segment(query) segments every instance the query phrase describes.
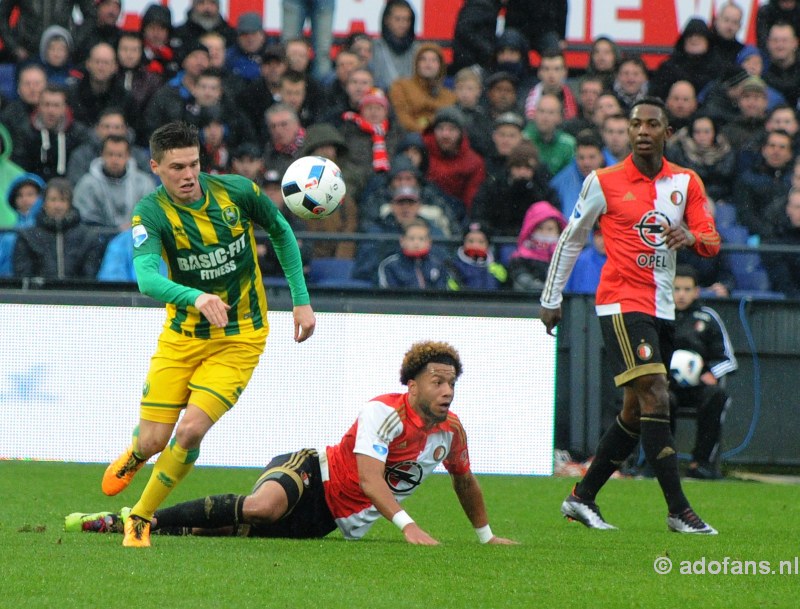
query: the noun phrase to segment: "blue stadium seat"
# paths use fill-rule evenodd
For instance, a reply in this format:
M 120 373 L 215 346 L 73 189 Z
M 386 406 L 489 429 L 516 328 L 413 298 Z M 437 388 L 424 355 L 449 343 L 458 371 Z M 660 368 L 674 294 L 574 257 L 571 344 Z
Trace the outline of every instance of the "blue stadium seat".
M 718 230 L 721 228 L 726 228 L 736 224 L 736 207 L 732 204 L 723 202 L 719 202 L 715 204 L 714 217 Z
M 502 244 L 497 250 L 497 261 L 504 266 L 507 267 L 510 261 L 511 256 L 516 248 L 516 244 Z
M 746 227 L 736 224 L 729 225 L 722 225 L 718 226 L 718 231 L 720 234 L 724 243 L 739 244 L 746 244 L 749 237 L 749 233 Z
M 0 63 L 0 94 L 5 101 L 12 101 L 18 98 L 16 87 L 16 64 L 12 63 Z

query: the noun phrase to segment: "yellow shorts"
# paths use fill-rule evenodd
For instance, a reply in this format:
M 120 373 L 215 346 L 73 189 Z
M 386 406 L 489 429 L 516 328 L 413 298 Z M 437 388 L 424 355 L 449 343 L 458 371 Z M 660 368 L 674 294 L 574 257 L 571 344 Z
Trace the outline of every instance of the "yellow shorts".
M 215 422 L 226 412 L 232 408 L 247 385 L 264 349 L 268 332 L 266 328 L 245 334 L 229 336 L 217 339 L 200 339 L 188 337 L 165 328 L 160 335 L 156 352 L 152 357 L 149 371 L 144 385 L 140 411 L 141 419 L 149 421 L 174 424 L 187 404 L 192 404 L 200 408 Z

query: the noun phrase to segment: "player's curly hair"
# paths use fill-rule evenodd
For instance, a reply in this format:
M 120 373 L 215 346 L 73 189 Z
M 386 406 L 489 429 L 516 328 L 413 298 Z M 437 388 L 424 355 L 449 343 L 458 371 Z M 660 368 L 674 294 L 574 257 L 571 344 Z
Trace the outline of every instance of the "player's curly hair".
M 414 379 L 429 363 L 439 363 L 454 366 L 457 379 L 463 371 L 459 354 L 455 348 L 447 343 L 432 341 L 422 341 L 414 344 L 405 355 L 400 370 L 400 380 L 403 385 L 407 385 L 409 381 Z

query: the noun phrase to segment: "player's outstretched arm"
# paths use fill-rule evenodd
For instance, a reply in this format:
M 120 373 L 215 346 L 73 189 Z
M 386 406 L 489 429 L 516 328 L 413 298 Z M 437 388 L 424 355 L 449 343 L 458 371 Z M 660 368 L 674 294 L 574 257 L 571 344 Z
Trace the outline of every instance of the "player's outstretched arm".
M 294 338 L 295 342 L 303 342 L 312 336 L 314 332 L 316 323 L 315 315 L 310 305 L 298 305 L 293 307 L 294 331 Z
M 429 535 L 415 523 L 413 519 L 405 512 L 392 494 L 384 479 L 385 464 L 380 460 L 361 454 L 356 455 L 360 486 L 365 494 L 384 517 L 400 528 L 407 542 L 417 545 L 439 545 L 438 541 Z
M 488 523 L 488 516 L 480 485 L 471 471 L 461 475 L 451 475 L 454 490 L 465 513 L 472 524 L 481 543 L 500 545 L 515 545 L 519 542 L 494 535 Z

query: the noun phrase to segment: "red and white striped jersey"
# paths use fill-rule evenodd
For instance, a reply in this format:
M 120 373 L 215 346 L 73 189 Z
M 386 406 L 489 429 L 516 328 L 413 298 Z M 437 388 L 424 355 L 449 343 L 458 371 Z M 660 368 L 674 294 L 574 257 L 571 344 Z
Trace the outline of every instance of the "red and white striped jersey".
M 607 260 L 603 268 L 596 296 L 596 311 L 599 316 L 630 312 L 639 312 L 669 320 L 674 319 L 673 281 L 676 263 L 676 251 L 668 249 L 663 236 L 663 224 L 674 226 L 684 222 L 696 239 L 694 251 L 705 258 L 717 255 L 720 248 L 720 238 L 708 209 L 704 186 L 696 173 L 665 160 L 659 173 L 651 180 L 637 169 L 629 155 L 623 162 L 591 173 L 585 180 L 576 206 L 554 252 L 541 298 L 541 305 L 546 308 L 557 308 L 562 303 L 562 292 L 576 260 L 598 220 L 607 252 Z
M 386 463 L 384 477 L 398 503 L 412 494 L 423 481 L 441 463 L 450 474 L 462 475 L 471 471 L 466 436 L 458 416 L 450 412 L 446 421 L 426 430 L 422 420 L 408 402 L 408 393 L 382 395 L 374 398 L 363 407 L 356 421 L 345 434 L 340 443 L 320 452 L 320 463 L 328 508 L 346 539 L 360 539 L 382 515 L 360 488 L 356 454 L 366 455 Z

